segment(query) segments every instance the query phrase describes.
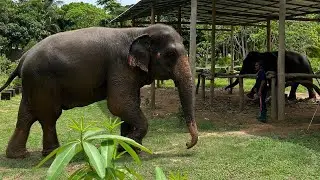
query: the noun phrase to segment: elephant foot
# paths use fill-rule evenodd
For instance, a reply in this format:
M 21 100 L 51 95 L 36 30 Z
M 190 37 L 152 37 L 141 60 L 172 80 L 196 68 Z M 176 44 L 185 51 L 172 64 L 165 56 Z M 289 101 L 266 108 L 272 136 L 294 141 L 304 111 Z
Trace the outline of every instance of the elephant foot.
M 247 96 L 249 99 L 254 99 L 254 94 L 250 93 L 248 93 Z
M 296 101 L 297 99 L 295 95 L 291 95 L 286 99 L 289 101 Z
M 316 99 L 316 94 L 312 93 L 313 94 L 309 94 L 309 98 L 307 99 Z
M 43 149 L 42 154 L 42 156 L 47 156 L 48 155 L 57 148 L 60 146 L 54 146 L 54 147 L 47 149 Z
M 118 154 L 119 154 L 127 151 L 120 145 L 119 144 L 117 150 Z M 133 146 L 129 145 L 137 154 L 140 154 L 141 153 L 141 149 Z
M 31 155 L 30 154 L 26 149 L 22 149 L 17 151 L 18 150 L 13 151 L 9 149 L 7 149 L 6 152 L 6 156 L 7 158 L 16 159 L 22 159 L 27 157 Z

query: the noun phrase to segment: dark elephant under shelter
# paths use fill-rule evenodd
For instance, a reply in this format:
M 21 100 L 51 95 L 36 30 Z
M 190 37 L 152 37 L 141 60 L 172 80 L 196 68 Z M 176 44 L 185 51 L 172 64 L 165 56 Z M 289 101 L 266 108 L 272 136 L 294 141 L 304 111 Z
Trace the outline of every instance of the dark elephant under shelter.
M 255 63 L 259 61 L 261 62 L 263 67 L 265 71 L 272 71 L 277 72 L 278 51 L 272 52 L 256 52 L 252 51 L 254 52 L 249 52 L 245 59 L 243 61 L 242 67 L 239 74 L 255 74 Z M 296 52 L 286 51 L 285 54 L 285 73 L 297 73 L 314 74 L 310 63 L 308 59 L 304 56 Z M 286 82 L 285 87 L 291 86 L 290 93 L 288 99 L 292 100 L 296 99 L 296 91 L 299 85 L 300 84 L 304 86 L 308 89 L 309 98 L 315 98 L 316 96 L 314 90 L 320 95 L 320 89 L 314 84 L 312 78 L 286 78 Z M 226 89 L 232 88 L 239 83 L 239 79 L 236 79 L 236 81 L 224 88 Z M 248 97 L 253 97 L 254 93 L 254 89 L 252 88 L 250 94 L 249 92 Z M 267 83 L 270 84 L 270 81 Z
M 9 142 L 6 152 L 7 157 L 12 158 L 26 157 L 27 153 L 26 144 L 32 124 L 36 121 L 40 122 L 43 132 L 43 155 L 47 155 L 59 146 L 56 130 L 56 122 L 63 110 L 67 110 L 76 107 L 82 107 L 101 100 L 107 99 L 108 108 L 112 114 L 121 118 L 124 122 L 121 126 L 121 135 L 131 138 L 141 144 L 148 130 L 148 122 L 140 108 L 140 88 L 151 83 L 156 79 L 162 80 L 173 79 L 177 87 L 186 123 L 192 138 L 191 142 L 187 143 L 187 149 L 192 147 L 198 142 L 198 133 L 194 113 L 193 88 L 194 84 L 186 50 L 184 46 L 182 37 L 170 26 L 159 24 L 141 28 L 116 28 L 94 27 L 59 33 L 49 36 L 35 45 L 20 58 L 19 64 L 0 91 L 7 87 L 16 76 L 21 78 L 23 91 L 15 130 Z

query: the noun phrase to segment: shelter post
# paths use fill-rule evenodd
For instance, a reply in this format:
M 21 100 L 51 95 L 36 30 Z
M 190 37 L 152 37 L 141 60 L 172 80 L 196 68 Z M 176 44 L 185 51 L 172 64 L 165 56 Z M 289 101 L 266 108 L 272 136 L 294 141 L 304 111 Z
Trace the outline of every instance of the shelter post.
M 160 82 L 161 81 L 161 84 L 163 84 L 163 80 L 159 80 L 157 80 L 157 88 L 160 88 L 161 87 Z M 157 23 L 161 22 L 160 21 L 160 16 L 158 13 L 157 18 Z
M 239 77 L 239 107 L 241 112 L 244 108 L 244 92 L 243 81 L 243 77 Z
M 132 20 L 132 27 L 136 27 L 136 21 L 134 17 Z
M 192 87 L 193 104 L 195 104 L 195 85 L 194 87 L 196 71 L 195 65 L 196 61 L 196 30 L 197 12 L 197 0 L 191 0 L 191 8 L 190 27 L 190 37 L 189 54 L 190 52 L 189 58 L 189 62 L 191 66 L 192 75 L 193 89 Z
M 155 109 L 155 81 L 153 81 L 151 85 L 151 109 Z M 154 7 L 152 4 L 151 9 L 151 24 L 155 24 L 155 14 Z
M 280 0 L 279 19 L 279 49 L 278 56 L 277 75 L 278 81 L 277 85 L 278 89 L 277 93 L 278 105 L 278 120 L 281 121 L 285 119 L 285 95 L 284 97 L 285 89 L 285 28 L 286 4 L 286 0 Z
M 276 80 L 276 74 L 275 72 L 271 72 L 271 78 L 270 76 L 271 80 L 271 119 L 274 121 L 278 120 L 277 119 L 277 97 Z
M 271 45 L 271 21 L 269 18 L 267 21 L 267 51 L 270 52 L 271 52 L 271 48 L 272 50 Z
M 212 33 L 211 42 L 211 72 L 212 76 L 210 84 L 210 103 L 213 104 L 214 96 L 214 81 L 215 73 L 216 55 L 216 48 L 215 50 L 216 42 L 216 7 L 216 0 L 212 0 L 212 28 L 211 35 Z
M 234 34 L 234 27 L 235 26 L 231 25 L 231 62 L 230 71 L 233 75 L 234 71 L 234 36 L 233 38 Z M 232 84 L 233 80 L 233 78 L 230 78 L 229 81 L 230 84 Z M 230 88 L 229 94 L 232 94 L 232 88 Z

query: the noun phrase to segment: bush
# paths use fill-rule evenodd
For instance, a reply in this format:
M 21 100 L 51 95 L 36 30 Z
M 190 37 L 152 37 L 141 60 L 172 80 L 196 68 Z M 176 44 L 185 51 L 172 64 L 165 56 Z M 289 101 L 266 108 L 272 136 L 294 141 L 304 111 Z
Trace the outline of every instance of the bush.
M 107 122 L 101 123 L 103 128 L 99 127 L 85 126 L 82 118 L 80 122 L 72 120 L 71 128 L 79 133 L 78 139 L 73 140 L 56 149 L 41 161 L 36 167 L 40 167 L 42 165 L 52 157 L 57 155 L 49 168 L 47 172 L 47 179 L 57 179 L 63 170 L 76 154 L 83 152 L 86 156 L 86 164 L 82 167 L 74 172 L 68 179 L 111 179 L 120 180 L 128 178 L 131 179 L 143 179 L 141 175 L 136 172 L 132 169 L 126 166 L 122 166 L 115 163 L 123 154 L 127 152 L 132 157 L 136 163 L 141 164 L 141 162 L 138 156 L 131 146 L 138 148 L 145 152 L 152 153 L 151 151 L 133 140 L 122 136 L 113 135 L 113 131 L 123 122 L 119 122 L 110 118 Z M 157 166 L 155 170 L 156 174 L 156 180 L 165 180 L 166 178 L 162 170 Z M 179 179 L 183 180 L 187 178 L 179 173 L 174 173 L 170 172 L 169 178 L 170 180 Z M 117 149 L 120 144 L 126 151 L 118 154 Z M 99 149 L 94 145 L 98 143 Z
M 312 68 L 315 74 L 316 73 L 320 73 L 320 58 L 309 58 L 310 63 Z
M 231 57 L 227 56 L 228 57 L 220 57 L 217 59 L 217 63 L 216 64 L 220 66 L 230 66 L 231 62 Z
M 7 80 L 7 79 L 11 73 L 15 70 L 18 65 L 18 61 L 13 62 L 9 60 L 3 55 L 1 56 L 0 57 L 0 86 L 2 86 Z M 15 78 L 17 79 L 14 79 L 12 83 L 11 83 L 9 87 L 12 87 L 21 86 L 21 79 L 19 78 Z
M 1 55 L 0 58 L 0 75 L 5 75 L 9 74 L 11 67 L 12 69 L 11 65 L 13 63 L 5 57 L 7 56 Z
M 310 46 L 306 47 L 306 53 L 308 57 L 313 58 L 320 58 L 320 48 L 317 46 Z

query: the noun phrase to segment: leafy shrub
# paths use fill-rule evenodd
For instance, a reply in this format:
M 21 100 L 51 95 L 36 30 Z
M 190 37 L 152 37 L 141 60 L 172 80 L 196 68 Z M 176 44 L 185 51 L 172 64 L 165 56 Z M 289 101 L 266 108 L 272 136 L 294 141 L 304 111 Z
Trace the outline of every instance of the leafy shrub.
M 216 64 L 220 66 L 230 66 L 231 62 L 231 57 L 227 56 L 228 57 L 220 57 L 217 59 L 217 63 Z
M 310 63 L 312 68 L 315 74 L 316 73 L 320 73 L 320 57 L 318 58 L 309 58 Z
M 0 86 L 2 86 L 7 80 L 7 79 L 11 73 L 15 70 L 18 65 L 18 61 L 12 62 L 9 60 L 3 55 L 1 56 L 0 57 Z M 21 86 L 21 79 L 19 78 L 15 78 L 13 82 L 11 83 L 9 87 L 12 87 Z
M 49 168 L 47 172 L 47 179 L 57 179 L 63 170 L 75 155 L 81 152 L 86 155 L 86 162 L 84 166 L 76 170 L 69 178 L 73 180 L 76 179 L 120 179 L 122 180 L 127 178 L 132 179 L 143 179 L 142 176 L 129 167 L 118 165 L 115 162 L 126 152 L 133 158 L 136 163 L 141 164 L 141 162 L 138 156 L 131 146 L 138 148 L 145 152 L 152 153 L 151 151 L 133 140 L 129 138 L 112 134 L 113 132 L 122 122 L 117 122 L 117 119 L 113 120 L 110 117 L 109 120 L 102 124 L 102 128 L 88 126 L 84 126 L 83 119 L 79 122 L 72 120 L 71 128 L 79 133 L 78 139 L 73 140 L 56 149 L 41 161 L 36 167 L 40 167 L 53 156 L 57 155 Z M 159 167 L 156 167 L 156 180 L 166 180 L 165 174 L 163 172 Z M 187 178 L 179 173 L 174 173 L 170 172 L 169 179 L 172 180 L 186 179 Z M 126 150 L 118 154 L 116 147 L 120 145 Z M 99 148 L 93 145 L 99 143 Z
M 306 47 L 306 53 L 308 57 L 313 58 L 320 58 L 320 47 L 316 46 L 310 46 Z
M 139 158 L 130 145 L 137 147 L 146 152 L 151 153 L 151 151 L 131 139 L 125 137 L 109 134 L 117 127 L 121 124 L 114 121 L 110 118 L 108 123 L 105 124 L 104 128 L 90 128 L 90 126 L 84 126 L 83 119 L 79 123 L 73 120 L 72 123 L 71 128 L 79 133 L 78 139 L 73 140 L 56 149 L 52 152 L 37 165 L 38 168 L 45 162 L 55 155 L 56 156 L 49 169 L 47 175 L 48 179 L 57 179 L 63 170 L 75 155 L 83 151 L 87 157 L 85 166 L 75 171 L 70 177 L 70 179 L 80 179 L 84 178 L 95 179 L 123 179 L 126 177 L 134 177 L 141 179 L 140 175 L 129 168 L 116 165 L 115 161 L 122 156 L 125 152 L 118 154 L 116 149 L 117 145 L 121 145 L 139 165 L 141 162 Z M 94 145 L 94 141 L 100 141 L 100 147 L 98 148 Z
M 9 60 L 3 55 L 1 55 L 0 58 L 0 73 L 1 75 L 8 74 L 10 69 L 11 69 L 11 64 L 12 64 L 10 60 Z

